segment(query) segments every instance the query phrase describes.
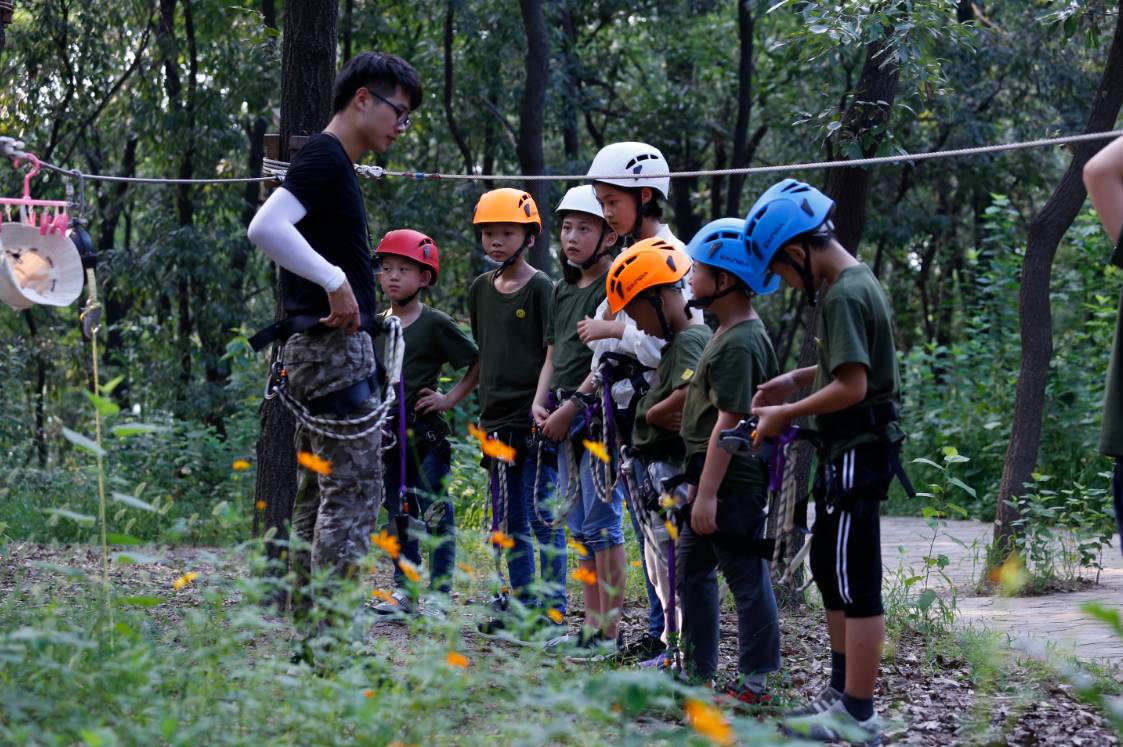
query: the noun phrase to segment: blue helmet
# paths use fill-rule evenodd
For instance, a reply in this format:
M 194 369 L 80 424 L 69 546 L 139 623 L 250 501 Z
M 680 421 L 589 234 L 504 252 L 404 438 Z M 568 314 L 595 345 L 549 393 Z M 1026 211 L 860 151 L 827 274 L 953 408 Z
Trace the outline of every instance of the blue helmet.
M 789 178 L 775 184 L 763 193 L 754 204 L 745 218 L 741 236 L 754 260 L 767 266 L 781 247 L 797 236 L 817 230 L 830 219 L 835 207 L 835 202 L 818 190 L 803 182 Z
M 742 238 L 744 221 L 736 218 L 722 218 L 706 224 L 692 239 L 686 249 L 687 254 L 696 262 L 714 267 L 729 272 L 744 282 L 755 294 L 764 295 L 774 292 L 779 288 L 780 278 L 769 273 L 767 264 L 749 253 Z

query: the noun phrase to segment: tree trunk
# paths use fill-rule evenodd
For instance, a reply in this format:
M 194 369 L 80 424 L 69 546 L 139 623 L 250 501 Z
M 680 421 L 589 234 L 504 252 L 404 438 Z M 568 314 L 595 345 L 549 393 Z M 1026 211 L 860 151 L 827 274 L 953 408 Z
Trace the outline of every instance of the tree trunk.
M 283 159 L 288 160 L 290 135 L 318 133 L 327 124 L 331 113 L 331 91 L 335 73 L 338 3 L 334 0 L 306 0 L 286 4 L 282 52 L 280 150 Z M 267 543 L 267 555 L 272 560 L 282 559 L 292 515 L 297 486 L 297 468 L 294 444 L 295 420 L 277 399 L 263 401 L 260 413 L 261 432 L 256 451 L 258 467 L 255 485 L 255 502 L 264 500 L 266 528 L 274 531 L 273 540 Z M 277 310 L 281 317 L 280 288 L 278 284 Z
M 33 314 L 33 308 L 28 308 L 22 312 L 28 328 L 31 342 L 35 350 L 34 357 L 36 364 L 36 385 L 34 399 L 35 425 L 34 432 L 35 452 L 38 458 L 38 467 L 44 471 L 48 465 L 48 446 L 45 429 L 45 404 L 47 369 L 47 360 L 44 350 L 44 343 L 39 337 L 36 323 Z
M 738 29 L 740 49 L 738 71 L 738 80 L 737 115 L 734 130 L 733 158 L 729 168 L 743 168 L 747 166 L 751 156 L 749 151 L 748 130 L 752 106 L 753 49 L 754 19 L 752 15 L 752 0 L 738 0 Z M 741 215 L 740 200 L 745 178 L 745 174 L 734 174 L 729 176 L 729 185 L 726 202 L 725 214 L 731 216 Z
M 562 30 L 564 82 L 564 88 L 566 100 L 561 109 L 564 152 L 569 166 L 579 166 L 580 152 L 578 113 L 580 106 L 579 63 L 577 55 L 577 24 L 571 5 L 565 2 L 559 12 L 559 20 Z
M 353 15 L 354 0 L 345 0 L 345 6 L 343 23 L 342 28 L 343 50 L 343 56 L 342 58 L 344 62 L 350 60 L 352 53 Z
M 444 74 L 443 105 L 449 131 L 463 159 L 466 174 L 472 173 L 474 169 L 474 159 L 469 146 L 458 126 L 453 108 L 454 72 L 453 52 L 455 9 L 455 0 L 448 0 L 446 7 L 443 34 L 443 68 Z
M 1011 503 L 1030 481 L 1037 460 L 1045 401 L 1045 392 L 1052 352 L 1050 293 L 1051 268 L 1059 242 L 1084 204 L 1086 195 L 1082 174 L 1085 164 L 1108 140 L 1074 144 L 1072 161 L 1052 195 L 1030 224 L 1019 292 L 1020 335 L 1022 350 L 1011 431 L 998 498 L 991 562 L 1001 562 L 1013 548 L 1016 531 L 1013 523 L 1020 517 Z M 1098 132 L 1112 129 L 1123 101 L 1123 4 L 1120 0 L 1113 39 L 1101 80 L 1094 97 L 1084 132 Z
M 543 141 L 546 91 L 548 85 L 549 41 L 542 0 L 520 0 L 527 47 L 525 58 L 525 81 L 520 108 L 520 118 L 516 150 L 523 175 L 545 174 L 544 149 Z M 547 181 L 527 181 L 525 187 L 537 204 L 542 221 L 542 229 L 534 245 L 528 253 L 528 261 L 537 268 L 547 271 L 551 268 L 550 243 L 550 216 L 552 215 L 549 186 Z

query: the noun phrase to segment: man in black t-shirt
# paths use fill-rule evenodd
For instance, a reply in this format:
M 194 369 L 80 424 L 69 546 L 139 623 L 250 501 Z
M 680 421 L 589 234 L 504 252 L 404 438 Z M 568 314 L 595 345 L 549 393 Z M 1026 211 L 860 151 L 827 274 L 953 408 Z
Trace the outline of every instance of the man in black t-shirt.
M 293 160 L 282 185 L 261 208 L 249 227 L 248 237 L 282 268 L 282 301 L 286 318 L 311 317 L 320 325 L 284 340 L 283 356 L 290 394 L 305 404 L 338 392 L 354 392 L 377 368 L 371 337 L 361 328 L 376 315 L 375 282 L 365 208 L 353 164 L 368 151 L 382 153 L 410 126 L 410 112 L 421 104 L 421 84 L 415 69 L 396 56 L 369 52 L 356 55 L 340 70 L 333 87 L 333 117 L 322 133 L 312 136 Z M 354 575 L 369 546 L 381 498 L 381 432 L 355 438 L 370 422 L 354 427 L 348 438 L 332 438 L 297 424 L 297 450 L 317 458 L 301 457 L 303 471 L 293 514 L 293 533 L 312 549 L 291 553 L 298 580 L 325 573 L 331 579 Z M 375 386 L 363 404 L 333 415 L 355 419 L 374 411 L 380 400 Z M 311 600 L 298 599 L 297 613 L 306 612 Z

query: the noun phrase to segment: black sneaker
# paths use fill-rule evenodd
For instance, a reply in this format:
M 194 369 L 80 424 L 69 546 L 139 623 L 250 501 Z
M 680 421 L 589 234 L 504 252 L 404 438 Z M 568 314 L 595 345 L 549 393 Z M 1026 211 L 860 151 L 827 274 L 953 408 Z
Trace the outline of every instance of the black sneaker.
M 641 637 L 621 647 L 613 659 L 620 663 L 624 663 L 646 661 L 654 658 L 666 650 L 666 646 L 658 637 L 645 632 Z

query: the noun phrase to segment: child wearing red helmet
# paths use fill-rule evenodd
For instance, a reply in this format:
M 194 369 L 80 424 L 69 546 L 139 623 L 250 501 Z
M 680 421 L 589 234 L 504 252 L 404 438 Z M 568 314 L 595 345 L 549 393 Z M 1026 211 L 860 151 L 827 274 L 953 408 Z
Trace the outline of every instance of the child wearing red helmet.
M 478 349 L 473 341 L 448 315 L 421 302 L 419 293 L 436 285 L 440 271 L 438 246 L 430 237 L 412 229 L 399 229 L 386 233 L 376 251 L 380 286 L 392 305 L 383 316 L 394 315 L 401 321 L 405 345 L 402 373 L 405 409 L 405 440 L 384 451 L 386 504 L 391 526 L 403 534 L 401 556 L 418 567 L 421 561 L 421 528 L 432 537 L 430 572 L 432 590 L 449 593 L 455 560 L 455 527 L 453 507 L 443 488 L 451 467 L 450 429 L 442 414 L 456 406 L 476 387 L 479 375 Z M 415 600 L 404 590 L 404 575 L 399 563 L 394 571 L 395 589 L 391 598 L 375 607 L 375 611 L 384 614 L 416 612 Z M 439 374 L 446 365 L 455 370 L 467 369 L 458 383 L 445 394 L 438 389 Z M 397 414 L 387 426 L 395 435 L 402 431 Z M 409 515 L 401 514 L 400 501 Z

